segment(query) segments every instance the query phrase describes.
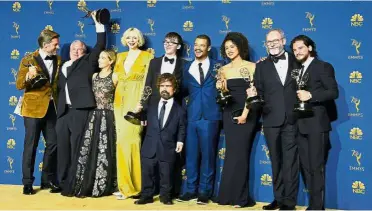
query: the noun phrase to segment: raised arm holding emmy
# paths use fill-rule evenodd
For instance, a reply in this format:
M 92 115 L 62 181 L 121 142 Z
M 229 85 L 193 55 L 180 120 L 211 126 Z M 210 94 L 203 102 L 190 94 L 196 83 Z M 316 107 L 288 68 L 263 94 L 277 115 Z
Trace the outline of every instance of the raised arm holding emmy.
M 236 32 L 232 32 L 227 34 L 221 46 L 221 53 L 224 58 L 228 58 L 231 62 L 222 67 L 221 71 L 223 82 L 216 85 L 218 89 L 222 85 L 224 90 L 229 90 L 231 97 L 231 102 L 224 107 L 223 114 L 223 126 L 225 134 L 226 146 L 226 151 L 221 180 L 217 201 L 221 205 L 231 205 L 235 207 L 250 207 L 255 205 L 255 201 L 250 197 L 249 190 L 249 171 L 250 155 L 252 146 L 256 132 L 256 127 L 259 116 L 256 110 L 248 110 L 245 102 L 247 97 L 246 90 L 251 84 L 245 79 L 254 74 L 255 64 L 248 61 L 249 53 L 248 40 L 243 34 Z M 248 75 L 241 74 L 241 71 Z
M 291 41 L 291 48 L 296 58 L 302 65 L 302 78 L 308 75 L 307 80 L 299 80 L 304 83 L 299 85 L 306 85 L 306 90 L 301 89 L 297 91 L 297 96 L 300 101 L 312 106 L 312 110 L 311 115 L 302 115 L 299 112 L 297 141 L 299 146 L 299 150 L 300 164 L 303 170 L 304 175 L 304 179 L 306 186 L 309 191 L 309 206 L 306 210 L 324 210 L 325 200 L 325 169 L 330 145 L 329 134 L 331 130 L 331 119 L 327 111 L 329 105 L 332 105 L 334 100 L 338 98 L 339 93 L 334 68 L 330 63 L 318 60 L 315 42 L 307 36 L 303 35 L 299 35 Z M 299 106 L 297 110 L 302 111 L 309 106 Z
M 129 28 L 124 33 L 121 39 L 121 43 L 125 46 L 129 48 L 129 51 L 118 53 L 116 62 L 114 72 L 118 74 L 118 82 L 115 93 L 114 102 L 114 111 L 116 124 L 117 138 L 117 158 L 118 186 L 119 192 L 116 192 L 117 199 L 125 199 L 128 197 L 134 197 L 138 195 L 141 189 L 141 176 L 140 153 L 142 126 L 138 124 L 138 109 L 134 110 L 144 98 L 148 96 L 149 92 L 143 92 L 150 61 L 153 57 L 152 53 L 138 49 L 145 44 L 144 35 L 136 28 Z M 131 116 L 130 120 L 135 120 L 136 124 L 132 124 L 123 117 L 129 113 Z
M 30 195 L 35 193 L 32 186 L 35 178 L 33 177 L 36 152 L 40 137 L 41 131 L 45 139 L 45 148 L 43 162 L 41 184 L 41 189 L 46 189 L 50 188 L 52 193 L 60 191 L 57 185 L 57 174 L 56 170 L 57 162 L 57 138 L 55 128 L 56 122 L 57 86 L 59 66 L 61 63 L 61 58 L 55 54 L 59 47 L 59 34 L 53 31 L 47 30 L 43 30 L 40 34 L 38 38 L 39 49 L 23 58 L 20 64 L 16 82 L 16 88 L 24 91 L 23 101 L 21 109 L 21 114 L 24 118 L 25 132 L 24 148 L 22 158 L 22 172 L 23 194 Z

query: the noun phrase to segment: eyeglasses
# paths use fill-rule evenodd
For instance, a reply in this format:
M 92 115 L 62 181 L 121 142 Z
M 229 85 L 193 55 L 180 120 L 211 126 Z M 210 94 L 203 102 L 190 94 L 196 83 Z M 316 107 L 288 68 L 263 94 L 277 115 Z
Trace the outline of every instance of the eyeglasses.
M 270 41 L 266 41 L 266 44 L 267 46 L 275 44 L 274 45 L 280 44 L 279 43 L 280 41 L 284 39 L 282 37 L 281 39 L 277 39 Z
M 163 41 L 163 44 L 166 45 L 177 45 L 180 43 L 168 41 Z

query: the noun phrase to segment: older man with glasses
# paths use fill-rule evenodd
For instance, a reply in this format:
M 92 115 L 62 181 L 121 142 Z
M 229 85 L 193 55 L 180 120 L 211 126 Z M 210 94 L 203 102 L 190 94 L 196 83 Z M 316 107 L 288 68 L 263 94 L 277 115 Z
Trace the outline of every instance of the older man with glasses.
M 263 107 L 263 128 L 266 140 L 270 153 L 270 158 L 272 166 L 274 201 L 268 205 L 262 207 L 265 210 L 274 210 L 279 208 L 282 210 L 294 210 L 297 199 L 299 170 L 298 151 L 298 147 L 295 139 L 297 130 L 296 121 L 296 115 L 293 111 L 296 100 L 296 83 L 291 76 L 291 70 L 301 68 L 293 55 L 285 51 L 284 46 L 286 43 L 284 32 L 280 29 L 273 29 L 268 32 L 266 36 L 266 46 L 269 54 L 269 58 L 257 64 L 254 78 L 255 86 L 247 89 L 248 96 L 253 96 L 258 95 L 263 96 L 265 103 Z

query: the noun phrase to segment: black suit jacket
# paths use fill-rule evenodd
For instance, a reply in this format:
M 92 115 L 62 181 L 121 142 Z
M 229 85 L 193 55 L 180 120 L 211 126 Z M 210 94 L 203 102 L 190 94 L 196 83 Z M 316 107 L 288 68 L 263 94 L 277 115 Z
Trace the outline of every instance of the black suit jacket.
M 288 53 L 288 67 L 286 79 L 284 86 L 281 81 L 278 73 L 272 60 L 269 58 L 257 64 L 254 77 L 254 83 L 256 87 L 258 94 L 262 96 L 265 102 L 262 112 L 263 118 L 263 127 L 277 127 L 283 125 L 286 121 L 291 124 L 294 124 L 296 120 L 296 116 L 293 111 L 294 105 L 296 102 L 296 85 L 295 81 L 291 78 L 291 70 L 299 68 L 300 65 L 292 54 Z
M 92 76 L 94 72 L 99 72 L 98 62 L 99 54 L 105 49 L 106 41 L 106 32 L 97 33 L 97 41 L 94 47 L 91 52 L 83 56 L 77 60 L 73 62 L 71 66 L 67 68 L 67 78 L 62 72 L 62 68 L 59 72 L 60 76 L 58 85 L 59 95 L 58 105 L 57 116 L 60 117 L 65 113 L 66 107 L 66 97 L 65 86 L 67 82 L 69 95 L 73 108 L 82 109 L 90 108 L 94 108 L 96 104 L 94 96 L 92 89 Z
M 150 86 L 152 90 L 152 94 L 148 99 L 144 106 L 145 110 L 150 104 L 154 103 L 158 103 L 160 99 L 160 95 L 159 90 L 157 86 L 157 77 L 161 75 L 161 71 L 162 61 L 164 56 L 161 57 L 152 59 L 150 62 L 145 86 Z M 180 88 L 183 75 L 183 70 L 182 72 L 183 65 L 183 61 L 184 60 L 179 57 L 177 57 L 175 67 L 173 74 L 174 74 L 178 82 Z M 180 89 L 176 92 L 174 97 L 176 102 L 180 104 L 181 106 L 182 100 L 182 95 Z
M 146 134 L 142 145 L 141 152 L 141 156 L 148 158 L 154 158 L 156 154 L 157 160 L 169 162 L 174 162 L 176 158 L 176 153 L 175 151 L 177 142 L 184 142 L 186 135 L 186 113 L 184 109 L 175 101 L 174 102 L 166 122 L 163 128 L 160 128 L 158 116 L 158 103 L 150 105 L 148 109 L 147 116 L 147 125 Z
M 309 78 L 306 85 L 305 89 L 311 93 L 312 97 L 309 101 L 313 106 L 313 111 L 312 115 L 303 117 L 299 116 L 298 122 L 300 133 L 307 134 L 313 132 L 326 132 L 331 130 L 330 118 L 327 112 L 327 107 L 333 105 L 335 99 L 337 99 L 339 94 L 338 87 L 335 77 L 334 69 L 332 65 L 326 62 L 319 60 L 316 57 L 310 64 L 304 74 L 309 74 Z

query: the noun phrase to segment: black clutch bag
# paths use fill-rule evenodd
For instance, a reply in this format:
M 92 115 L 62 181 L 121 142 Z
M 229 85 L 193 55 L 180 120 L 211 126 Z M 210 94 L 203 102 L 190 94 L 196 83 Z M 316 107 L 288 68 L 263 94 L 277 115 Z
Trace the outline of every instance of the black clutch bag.
M 37 89 L 42 87 L 48 82 L 48 78 L 42 73 L 38 73 L 35 77 L 31 79 L 26 82 L 27 84 L 28 89 Z
M 234 124 L 237 124 L 238 122 L 238 120 L 233 118 L 238 117 L 242 115 L 244 109 L 238 109 L 231 112 L 231 119 Z

